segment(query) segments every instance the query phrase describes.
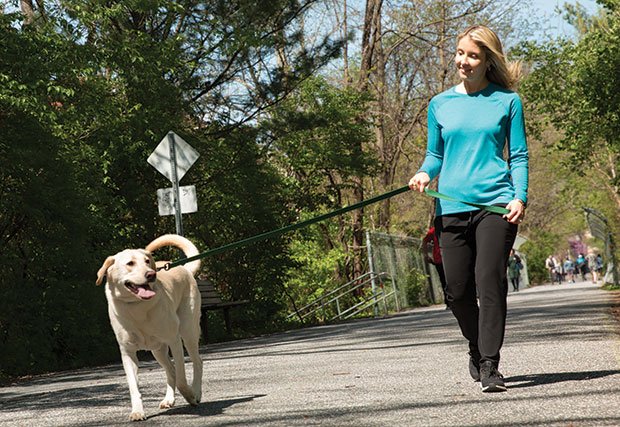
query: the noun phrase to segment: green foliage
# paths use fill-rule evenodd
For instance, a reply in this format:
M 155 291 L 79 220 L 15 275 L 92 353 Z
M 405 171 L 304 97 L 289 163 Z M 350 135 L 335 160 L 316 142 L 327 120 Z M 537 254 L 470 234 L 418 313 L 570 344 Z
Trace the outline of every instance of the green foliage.
M 94 286 L 94 274 L 106 257 L 125 247 L 141 247 L 156 235 L 171 231 L 171 217 L 157 217 L 156 188 L 170 185 L 146 163 L 146 158 L 171 128 L 182 135 L 201 153 L 201 167 L 196 167 L 186 177 L 199 187 L 200 214 L 185 217 L 187 234 L 201 247 L 214 247 L 286 224 L 291 219 L 289 199 L 277 171 L 266 164 L 258 148 L 256 134 L 240 125 L 280 99 L 319 66 L 339 52 L 339 43 L 327 39 L 301 47 L 301 31 L 293 31 L 310 3 L 282 0 L 260 4 L 248 1 L 195 3 L 160 0 L 123 2 L 69 1 L 51 5 L 35 24 L 23 26 L 20 15 L 0 15 L 0 174 L 0 226 L 5 254 L 0 266 L 7 272 L 0 281 L 3 299 L 0 303 L 1 374 L 25 374 L 115 360 L 118 352 L 108 320 L 103 290 Z M 267 331 L 281 315 L 284 296 L 282 283 L 288 260 L 284 252 L 286 239 L 278 239 L 238 250 L 204 262 L 205 270 L 231 299 L 250 299 L 247 309 L 235 311 L 237 325 L 247 334 Z M 269 59 L 278 45 L 290 48 L 286 71 Z M 229 96 L 242 86 L 230 82 L 247 80 L 246 93 Z M 246 73 L 251 68 L 255 78 Z
M 529 278 L 532 284 L 541 284 L 549 280 L 548 272 L 545 266 L 545 261 L 549 255 L 558 253 L 557 249 L 560 244 L 560 237 L 555 234 L 546 232 L 542 232 L 531 238 L 519 248 L 525 254 L 527 261 L 527 266 Z
M 362 149 L 363 143 L 371 138 L 369 122 L 362 119 L 370 101 L 367 95 L 350 88 L 337 88 L 329 84 L 322 78 L 317 77 L 309 79 L 283 103 L 273 110 L 272 119 L 263 123 L 264 137 L 269 146 L 273 162 L 281 166 L 291 178 L 290 183 L 301 196 L 300 203 L 312 208 L 325 204 L 342 207 L 342 190 L 353 186 L 352 177 L 370 175 L 376 171 L 377 162 L 375 157 Z
M 528 242 L 525 247 L 533 257 L 533 262 L 528 258 L 528 267 L 533 282 L 547 280 L 544 261 L 548 255 L 565 249 L 569 238 L 583 235 L 587 227 L 584 221 L 583 206 L 598 209 L 608 213 L 612 229 L 617 235 L 618 209 L 620 201 L 620 183 L 616 171 L 620 162 L 620 91 L 618 91 L 620 59 L 620 18 L 617 1 L 599 2 L 607 7 L 597 16 L 586 16 L 584 9 L 578 6 L 564 6 L 565 18 L 579 30 L 580 37 L 576 41 L 556 40 L 541 44 L 526 44 L 521 46 L 522 57 L 531 64 L 531 70 L 520 89 L 526 100 L 528 110 L 532 111 L 533 122 L 548 122 L 558 131 L 558 137 L 545 139 L 553 141 L 553 150 L 547 149 L 554 160 L 538 167 L 549 172 L 544 177 L 544 185 L 532 186 L 532 207 L 529 214 Z M 532 159 L 533 178 L 536 174 L 536 159 Z
M 270 157 L 270 161 L 284 173 L 286 189 L 291 201 L 290 210 L 300 212 L 296 219 L 309 218 L 346 205 L 357 176 L 370 176 L 376 169 L 376 159 L 361 148 L 371 138 L 370 123 L 362 119 L 369 102 L 368 95 L 349 88 L 338 88 L 327 83 L 322 77 L 309 78 L 286 100 L 272 110 L 270 119 L 261 122 L 260 137 Z M 343 216 L 333 221 L 296 234 L 289 248 L 295 266 L 288 270 L 286 288 L 293 305 L 300 307 L 351 279 L 351 252 L 349 248 L 351 229 L 347 224 L 348 216 Z M 324 317 L 330 317 L 331 313 L 324 313 Z
M 216 139 L 209 137 L 213 129 L 186 139 L 201 151 L 201 158 L 188 173 L 188 182 L 194 182 L 198 190 L 199 212 L 184 217 L 184 225 L 194 239 L 203 244 L 202 250 L 211 249 L 285 226 L 294 219 L 288 209 L 288 201 L 280 178 L 274 169 L 260 159 L 255 130 L 242 127 L 224 137 Z M 251 304 L 244 306 L 243 310 L 234 310 L 234 316 L 243 314 L 243 318 L 235 319 L 234 325 L 247 333 L 262 333 L 279 321 L 285 298 L 282 281 L 289 262 L 285 250 L 289 235 L 260 242 L 215 256 L 203 259 L 203 270 L 219 287 L 224 296 L 232 300 L 250 300 Z M 160 229 L 172 229 L 174 221 L 172 216 L 160 219 Z
M 620 150 L 620 94 L 617 88 L 620 83 L 618 70 L 620 66 L 620 16 L 616 11 L 593 23 L 577 43 L 561 40 L 542 45 L 528 44 L 522 47 L 522 56 L 533 64 L 533 71 L 525 81 L 521 89 L 530 103 L 530 108 L 534 108 L 545 114 L 556 128 L 563 130 L 563 136 L 557 147 L 570 153 L 575 163 L 588 166 L 588 162 L 597 151 L 608 149 L 610 155 L 617 157 Z M 612 178 L 609 183 L 614 185 L 618 188 L 617 178 Z
M 297 238 L 292 241 L 289 247 L 291 258 L 294 263 L 286 272 L 287 279 L 285 283 L 287 294 L 291 300 L 288 306 L 288 312 L 294 312 L 296 308 L 302 307 L 318 299 L 343 284 L 337 273 L 343 270 L 346 257 L 342 249 L 336 247 L 326 251 L 319 233 L 311 229 L 297 234 Z M 307 318 L 311 322 L 321 322 L 333 317 L 336 313 L 335 307 L 331 305 Z
M 430 304 L 428 293 L 428 287 L 429 287 L 427 274 L 417 268 L 412 268 L 408 274 L 406 280 L 406 295 L 408 306 L 412 307 L 425 306 Z
M 92 193 L 86 192 L 79 171 L 84 165 L 73 154 L 77 152 L 73 141 L 64 138 L 63 123 L 66 119 L 65 110 L 69 110 L 78 93 L 71 85 L 84 65 L 79 59 L 79 51 L 71 42 L 44 28 L 39 31 L 18 31 L 13 24 L 14 17 L 3 15 L 0 19 L 0 75 L 3 83 L 0 87 L 0 192 L 1 199 L 0 214 L 1 241 L 4 255 L 0 261 L 0 291 L 4 297 L 0 300 L 0 375 L 19 375 L 106 361 L 118 352 L 110 335 L 105 300 L 102 291 L 93 285 L 95 252 L 88 235 L 99 229 L 99 219 L 89 211 Z

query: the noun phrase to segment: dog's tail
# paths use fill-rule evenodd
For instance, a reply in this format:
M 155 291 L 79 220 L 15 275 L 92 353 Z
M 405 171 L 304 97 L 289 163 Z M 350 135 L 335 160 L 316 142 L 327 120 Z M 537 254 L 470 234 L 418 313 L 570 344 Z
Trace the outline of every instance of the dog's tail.
M 174 234 L 167 234 L 157 238 L 147 245 L 145 249 L 150 252 L 154 252 L 158 249 L 167 246 L 173 246 L 182 250 L 187 258 L 192 257 L 199 253 L 195 245 L 190 241 L 184 237 Z M 194 276 L 198 271 L 202 262 L 198 259 L 185 264 L 185 266 Z

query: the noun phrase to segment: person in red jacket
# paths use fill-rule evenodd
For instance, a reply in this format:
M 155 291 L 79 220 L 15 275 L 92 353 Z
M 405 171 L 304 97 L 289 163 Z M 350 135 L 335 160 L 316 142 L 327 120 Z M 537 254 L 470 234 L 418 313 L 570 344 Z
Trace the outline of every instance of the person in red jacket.
M 438 238 L 435 232 L 435 227 L 431 227 L 422 241 L 423 251 L 424 256 L 427 262 L 434 265 L 439 276 L 444 296 L 444 302 L 446 305 L 446 309 L 449 309 L 449 305 L 446 294 L 446 281 L 443 266 Z

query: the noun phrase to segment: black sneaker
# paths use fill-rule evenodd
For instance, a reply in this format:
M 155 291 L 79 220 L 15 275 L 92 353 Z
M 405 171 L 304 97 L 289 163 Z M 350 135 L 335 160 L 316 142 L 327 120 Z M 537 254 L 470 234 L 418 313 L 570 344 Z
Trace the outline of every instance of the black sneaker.
M 502 376 L 492 362 L 488 361 L 484 361 L 480 366 L 480 378 L 482 390 L 484 392 L 502 392 L 507 390 Z
M 469 371 L 471 376 L 474 380 L 475 382 L 480 381 L 480 355 L 469 352 L 470 357 L 469 362 Z

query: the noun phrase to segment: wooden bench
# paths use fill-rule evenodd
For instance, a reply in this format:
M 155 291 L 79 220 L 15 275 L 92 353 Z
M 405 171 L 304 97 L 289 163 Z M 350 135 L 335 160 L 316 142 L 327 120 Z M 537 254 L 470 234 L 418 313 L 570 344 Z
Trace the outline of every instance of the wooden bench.
M 204 280 L 197 280 L 197 284 L 201 295 L 201 328 L 204 341 L 207 343 L 208 334 L 207 323 L 207 311 L 223 310 L 226 329 L 228 334 L 231 335 L 232 329 L 229 312 L 230 308 L 246 304 L 250 301 L 247 300 L 223 302 L 221 296 L 211 281 L 207 279 Z

